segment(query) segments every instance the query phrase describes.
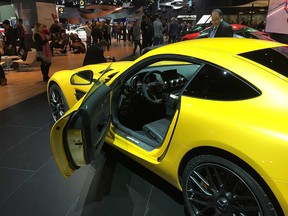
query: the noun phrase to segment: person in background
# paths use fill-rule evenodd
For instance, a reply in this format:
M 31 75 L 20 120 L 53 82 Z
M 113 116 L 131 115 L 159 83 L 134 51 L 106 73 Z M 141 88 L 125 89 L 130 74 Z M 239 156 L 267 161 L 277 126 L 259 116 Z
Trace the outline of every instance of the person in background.
M 121 39 L 122 32 L 122 28 L 123 24 L 121 23 L 116 23 L 115 29 L 116 31 L 116 39 L 118 43 Z
M 126 33 L 127 29 L 127 25 L 126 22 L 122 22 L 122 32 L 123 40 L 125 43 L 127 36 L 127 31 Z
M 115 23 L 112 23 L 111 32 L 111 36 L 112 38 L 116 38 L 116 30 L 117 22 L 113 22 Z
M 5 40 L 4 46 L 4 50 L 5 54 L 11 56 L 16 55 L 17 36 L 17 32 L 10 26 L 10 21 L 8 20 L 4 20 L 3 22 L 3 26 L 5 29 L 5 37 L 4 42 Z
M 70 45 L 69 44 L 70 48 L 70 51 L 74 52 L 74 54 L 86 53 L 86 48 L 84 44 L 79 37 L 78 34 L 74 33 L 71 33 L 70 36 L 70 43 L 69 41 Z
M 161 21 L 160 20 L 161 17 L 157 14 L 155 14 L 155 21 L 153 23 L 153 30 L 154 34 L 153 41 L 153 46 L 161 44 L 165 43 L 164 42 L 163 33 L 164 29 Z
M 108 42 L 105 40 L 100 40 L 98 44 L 94 44 L 90 46 L 87 50 L 86 54 L 84 58 L 83 66 L 93 64 L 102 63 L 107 62 L 107 58 L 111 58 L 110 57 L 106 57 L 104 56 L 104 52 L 106 49 L 108 45 Z
M 221 10 L 219 9 L 214 9 L 211 14 L 211 20 L 212 26 L 209 30 L 208 35 L 208 37 L 212 38 L 215 37 L 233 37 L 233 31 L 232 26 L 223 20 L 223 14 Z
M 150 17 L 147 15 L 143 15 L 141 23 L 142 40 L 142 48 L 143 48 L 147 47 L 152 46 L 153 38 L 153 28 L 152 26 Z
M 111 47 L 112 43 L 111 35 L 112 29 L 112 24 L 111 26 L 110 21 L 107 21 L 108 31 L 108 36 L 107 34 L 108 38 L 108 45 L 110 45 Z
M 101 23 L 98 21 L 96 21 L 94 26 L 92 30 L 93 44 L 96 44 L 103 39 L 103 35 Z
M 1 86 L 5 86 L 7 83 L 7 81 L 4 70 L 3 69 L 2 65 L 0 65 L 0 84 Z M 4 53 L 3 44 L 3 38 L 1 33 L 0 35 L 0 59 L 1 61 L 1 57 Z
M 165 18 L 166 19 L 162 18 L 161 20 L 163 28 L 163 37 L 168 38 L 168 20 Z
M 45 36 L 46 36 L 50 35 L 50 31 L 46 25 L 44 24 L 43 23 L 42 31 Z
M 95 27 L 96 29 L 96 21 L 93 19 L 91 22 L 91 27 L 90 25 L 91 31 L 92 44 L 95 43 L 95 36 L 93 32 L 94 30 Z
M 134 45 L 133 54 L 134 56 L 137 48 L 137 46 L 139 46 L 140 52 L 141 55 L 142 45 L 141 47 L 140 37 L 141 33 L 140 20 L 136 20 L 134 25 L 133 28 L 133 39 Z
M 176 18 L 174 16 L 173 18 L 172 16 L 171 21 L 168 26 L 168 34 L 169 38 L 168 39 L 168 43 L 173 43 L 177 41 L 179 29 L 179 25 Z
M 59 37 L 59 33 L 61 28 L 59 24 L 59 21 L 58 20 L 54 20 L 54 23 L 50 26 L 49 31 L 51 35 L 51 37 L 52 39 L 57 38 Z
M 16 27 L 17 33 L 19 40 L 19 44 L 18 55 L 21 55 L 23 52 L 24 50 L 24 54 L 26 52 L 25 43 L 25 31 L 26 33 L 23 23 L 23 19 L 19 19 L 18 22 L 17 26 Z
M 37 57 L 41 59 L 41 64 L 40 66 L 43 77 L 43 81 L 46 82 L 49 80 L 49 70 L 51 65 L 52 53 L 48 42 L 50 38 L 50 37 L 45 35 L 42 31 L 43 25 L 39 23 L 37 23 L 34 27 L 33 35 L 32 38 L 36 45 Z
M 187 22 L 185 21 L 181 23 L 179 27 L 179 35 L 182 36 L 186 35 L 187 33 Z
M 86 21 L 84 27 L 84 29 L 86 33 L 86 41 L 87 49 L 90 45 L 91 47 L 92 39 L 92 35 L 91 37 L 92 30 L 90 26 L 90 22 L 88 21 Z
M 128 41 L 133 42 L 132 40 L 133 28 L 133 22 L 129 21 L 127 24 L 127 30 L 128 34 L 127 35 Z
M 103 39 L 107 41 L 107 49 L 109 52 L 109 46 L 110 48 L 109 44 L 110 46 L 109 41 L 109 28 L 108 24 L 104 21 L 102 21 L 102 27 Z
M 62 54 L 66 54 L 67 53 L 67 49 L 69 42 L 69 41 L 65 33 L 62 32 L 56 40 L 50 41 L 50 44 L 49 45 L 51 49 L 52 55 L 53 55 L 54 48 L 59 49 Z M 44 33 L 43 30 L 42 32 Z

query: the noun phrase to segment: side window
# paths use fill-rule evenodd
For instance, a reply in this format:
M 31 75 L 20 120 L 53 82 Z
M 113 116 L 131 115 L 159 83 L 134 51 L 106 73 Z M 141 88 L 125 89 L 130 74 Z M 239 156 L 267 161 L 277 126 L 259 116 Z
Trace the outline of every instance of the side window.
M 241 100 L 256 97 L 260 95 L 260 91 L 247 82 L 239 78 L 230 72 L 210 65 L 205 65 L 193 79 L 184 91 L 184 95 L 199 98 L 214 100 L 223 100 L 227 101 L 232 100 Z

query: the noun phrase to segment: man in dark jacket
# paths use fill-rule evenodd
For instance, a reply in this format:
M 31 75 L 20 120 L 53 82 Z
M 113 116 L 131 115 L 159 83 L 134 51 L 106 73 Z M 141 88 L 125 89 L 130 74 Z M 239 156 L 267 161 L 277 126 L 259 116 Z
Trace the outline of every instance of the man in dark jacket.
M 10 26 L 10 24 L 9 20 L 4 20 L 3 22 L 3 26 L 5 29 L 4 49 L 5 53 L 7 55 L 13 56 L 11 55 L 16 55 L 17 36 L 17 31 Z
M 19 19 L 18 22 L 16 29 L 17 31 L 17 35 L 19 39 L 19 42 L 18 55 L 21 55 L 21 52 L 26 52 L 25 43 L 25 29 L 23 23 L 23 19 Z
M 87 65 L 100 63 L 107 62 L 107 60 L 105 56 L 104 57 L 104 52 L 107 47 L 108 43 L 106 40 L 101 40 L 98 44 L 94 44 L 92 45 L 88 48 L 84 59 L 83 66 Z
M 221 10 L 219 9 L 214 9 L 211 14 L 212 21 L 211 19 L 212 26 L 209 31 L 208 36 L 209 37 L 213 38 L 214 37 L 233 37 L 233 31 L 232 26 L 223 20 L 223 14 Z
M 151 18 L 146 15 L 145 14 L 142 18 L 141 24 L 142 38 L 142 48 L 143 48 L 147 47 L 152 46 L 153 33 L 153 29 L 152 24 L 150 19 Z
M 169 35 L 168 43 L 172 43 L 177 41 L 177 39 L 179 31 L 179 23 L 178 25 L 177 20 L 174 16 L 173 18 L 172 16 L 171 21 L 168 26 L 168 37 Z

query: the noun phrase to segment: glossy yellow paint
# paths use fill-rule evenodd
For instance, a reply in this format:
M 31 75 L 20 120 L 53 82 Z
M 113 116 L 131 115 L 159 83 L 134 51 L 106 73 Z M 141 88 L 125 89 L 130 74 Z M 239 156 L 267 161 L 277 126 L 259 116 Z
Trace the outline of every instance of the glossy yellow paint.
M 73 174 L 74 170 L 70 167 L 68 161 L 65 151 L 62 136 L 65 126 L 69 119 L 70 115 L 69 116 L 67 112 L 67 115 L 66 115 L 54 124 L 51 130 L 50 137 L 50 143 L 51 149 L 57 164 L 63 176 L 67 178 L 68 177 L 72 174 Z
M 189 147 L 199 146 L 211 146 L 229 152 L 245 161 L 262 176 L 288 181 L 288 176 L 284 171 L 287 152 L 283 151 L 288 146 L 288 129 L 282 128 L 281 130 L 279 125 L 285 125 L 287 118 L 280 113 L 271 113 L 264 107 L 256 112 L 250 112 L 254 110 L 257 102 L 251 104 L 247 101 L 221 102 L 216 101 L 193 99 L 183 96 L 181 113 L 174 136 L 179 136 L 178 141 Z M 254 100 L 263 100 L 260 97 Z M 270 132 L 275 131 L 275 133 Z
M 169 182 L 180 190 L 182 190 L 179 177 L 179 168 L 184 156 L 195 149 L 200 149 L 207 154 L 216 154 L 213 149 L 221 150 L 224 155 L 230 155 L 241 160 L 258 173 L 271 189 L 283 209 L 284 213 L 288 215 L 288 175 L 286 171 L 288 162 L 288 129 L 287 125 L 288 119 L 288 80 L 275 72 L 258 64 L 244 59 L 236 54 L 254 50 L 281 46 L 280 43 L 246 39 L 238 39 L 216 38 L 214 39 L 203 39 L 186 41 L 158 48 L 147 53 L 133 62 L 123 63 L 122 68 L 118 67 L 113 70 L 119 73 L 107 84 L 110 84 L 114 80 L 130 66 L 150 56 L 164 54 L 177 54 L 209 61 L 245 78 L 249 82 L 253 83 L 261 92 L 260 96 L 252 99 L 235 101 L 220 101 L 206 100 L 182 96 L 180 110 L 174 117 L 163 145 L 155 150 L 148 152 L 142 149 L 115 133 L 115 127 L 111 125 L 106 141 Z M 61 147 L 63 127 L 69 113 L 78 109 L 79 104 L 69 98 L 69 105 L 77 104 L 63 117 L 63 122 L 54 125 L 51 134 L 51 142 L 59 142 L 59 146 L 51 150 L 63 175 L 68 177 L 72 172 L 67 163 L 67 159 L 63 154 L 63 148 Z M 52 77 L 51 82 L 58 82 L 64 92 L 65 96 L 71 97 L 76 87 L 69 86 L 68 78 L 74 73 L 83 69 L 83 68 L 72 71 L 64 71 Z M 106 65 L 101 65 L 102 71 Z M 95 78 L 100 75 L 94 73 Z M 85 86 L 86 91 L 90 86 Z M 57 126 L 61 128 L 56 130 Z
M 287 206 L 288 201 L 288 197 L 287 193 L 288 189 L 288 185 L 287 182 L 283 181 L 282 181 L 275 179 L 264 178 L 264 179 L 268 184 L 271 189 L 277 198 L 280 203 L 284 213 L 284 215 L 287 215 L 288 211 L 288 204 Z
M 259 174 L 266 182 L 269 187 L 274 189 L 273 192 L 283 209 L 287 212 L 287 196 L 286 192 L 288 187 L 287 165 L 287 155 L 288 135 L 286 124 L 288 120 L 284 113 L 272 114 L 264 107 L 262 113 L 255 112 L 247 115 L 253 107 L 258 103 L 249 106 L 249 101 L 227 102 L 208 101 L 204 102 L 200 99 L 192 99 L 188 97 L 183 97 L 181 104 L 181 112 L 168 150 L 164 160 L 158 163 L 153 163 L 146 159 L 131 152 L 131 148 L 123 152 L 138 162 L 169 182 L 180 190 L 182 190 L 178 175 L 179 167 L 183 157 L 191 150 L 202 148 L 206 154 L 214 154 L 213 149 L 218 149 L 233 155 L 246 163 Z M 286 113 L 288 109 L 288 107 L 285 103 Z M 271 133 L 271 131 L 279 131 L 276 133 Z M 265 128 L 271 128 L 268 132 Z M 282 134 L 280 131 L 280 127 L 282 127 Z M 237 120 L 233 116 L 238 116 Z M 260 96 L 258 99 L 262 100 Z M 125 144 L 129 147 L 131 145 Z M 275 122 L 276 119 L 280 120 Z
M 210 51 L 220 53 L 226 53 L 226 55 L 234 55 L 245 52 L 272 47 L 278 47 L 281 43 L 273 42 L 269 42 L 262 40 L 249 39 L 237 38 L 207 38 L 209 39 L 204 39 L 185 41 L 177 43 L 169 44 L 169 46 L 163 46 L 156 49 L 150 51 L 136 60 L 139 61 L 150 56 L 160 54 L 176 54 L 180 55 L 189 56 L 199 57 L 203 59 L 211 60 L 210 56 L 205 54 Z M 213 57 L 213 62 L 218 59 Z
M 77 100 L 75 96 L 75 91 L 77 90 L 83 92 L 88 92 L 88 90 L 92 87 L 93 83 L 89 85 L 71 85 L 70 80 L 71 76 L 76 73 L 79 72 L 86 70 L 90 70 L 93 71 L 93 77 L 94 79 L 98 79 L 102 74 L 101 72 L 107 68 L 111 63 L 112 62 L 106 62 L 108 63 L 103 63 L 95 65 L 89 65 L 72 70 L 65 70 L 59 71 L 53 74 L 53 75 L 49 80 L 47 87 L 47 94 L 49 91 L 49 89 L 53 83 L 55 83 L 59 86 L 60 86 L 62 90 L 68 104 L 69 108 L 71 108 L 76 104 Z M 113 62 L 112 64 L 111 71 L 110 71 L 101 78 L 101 80 L 105 80 L 109 82 L 110 80 L 114 80 L 114 78 L 109 78 L 110 75 L 116 73 L 125 71 L 132 63 L 131 61 L 125 61 L 121 62 Z M 117 77 L 117 73 L 115 76 Z

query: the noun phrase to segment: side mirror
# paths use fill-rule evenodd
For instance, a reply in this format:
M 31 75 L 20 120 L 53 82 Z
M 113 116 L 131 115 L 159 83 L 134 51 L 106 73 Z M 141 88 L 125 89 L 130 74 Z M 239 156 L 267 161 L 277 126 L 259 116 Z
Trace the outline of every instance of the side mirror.
M 81 71 L 73 75 L 72 76 L 70 80 L 70 83 L 73 85 L 90 85 L 92 83 L 93 79 L 93 72 L 90 70 L 84 70 L 86 71 Z

